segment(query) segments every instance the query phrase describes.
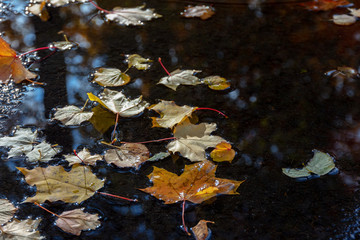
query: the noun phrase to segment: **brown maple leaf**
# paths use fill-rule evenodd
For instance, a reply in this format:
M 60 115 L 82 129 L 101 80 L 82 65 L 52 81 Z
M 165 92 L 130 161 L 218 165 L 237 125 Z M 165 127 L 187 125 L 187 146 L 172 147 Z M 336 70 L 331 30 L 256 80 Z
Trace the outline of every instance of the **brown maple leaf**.
M 21 60 L 17 57 L 16 53 L 10 46 L 7 42 L 0 37 L 0 82 L 4 83 L 8 83 L 12 78 L 15 82 L 15 83 L 19 83 L 27 79 L 32 79 L 36 77 L 37 75 L 27 70 L 22 64 Z

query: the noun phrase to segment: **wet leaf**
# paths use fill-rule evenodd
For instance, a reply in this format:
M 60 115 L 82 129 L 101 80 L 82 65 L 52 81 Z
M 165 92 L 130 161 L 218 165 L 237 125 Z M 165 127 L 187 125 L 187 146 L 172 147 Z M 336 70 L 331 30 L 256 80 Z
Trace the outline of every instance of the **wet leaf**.
M 180 106 L 176 105 L 174 101 L 168 101 L 162 100 L 160 103 L 150 106 L 149 109 L 153 110 L 160 114 L 160 117 L 151 117 L 153 126 L 154 127 L 172 128 L 173 127 L 177 124 L 181 122 L 185 119 L 191 116 L 191 114 L 198 108 L 196 107 L 191 107 L 186 105 L 182 106 Z
M 328 154 L 317 150 L 313 150 L 314 154 L 313 158 L 302 168 L 300 169 L 288 168 L 284 168 L 283 167 L 282 172 L 286 175 L 293 178 L 306 177 L 310 176 L 311 174 L 315 174 L 321 176 L 326 174 L 333 170 L 335 167 L 334 159 Z
M 109 128 L 115 124 L 116 116 L 114 113 L 109 111 L 105 109 L 100 105 L 98 105 L 91 109 L 94 114 L 90 120 L 89 120 L 97 131 L 102 132 L 100 133 L 105 133 Z
M 360 9 L 350 8 L 347 9 L 350 11 L 350 14 L 356 17 L 360 17 Z
M 24 168 L 16 168 L 24 174 L 26 182 L 30 185 L 38 188 L 35 196 L 27 198 L 24 202 L 35 202 L 42 203 L 47 200 L 51 202 L 59 200 L 70 203 L 80 203 L 91 197 L 99 189 L 103 187 L 104 181 L 99 179 L 92 173 L 88 167 L 77 164 L 74 164 L 70 172 L 66 172 L 62 166 L 49 166 L 45 168 L 38 167 L 31 170 Z
M 82 122 L 90 120 L 94 113 L 92 112 L 85 112 L 77 106 L 70 105 L 62 108 L 57 108 L 55 113 L 53 119 L 60 121 L 65 125 L 67 126 L 72 125 L 80 125 Z
M 168 152 L 160 152 L 154 155 L 150 158 L 146 161 L 156 161 L 164 159 L 169 156 L 172 155 Z
M 184 157 L 189 159 L 191 161 L 206 161 L 205 150 L 210 147 L 214 147 L 218 144 L 222 142 L 226 142 L 222 137 L 210 135 L 210 133 L 216 130 L 216 123 L 207 124 L 209 123 L 202 123 L 197 125 L 191 124 L 189 120 L 187 119 L 179 124 L 174 128 L 174 137 L 177 139 L 166 145 L 167 149 L 173 153 L 178 152 Z
M 118 148 L 116 149 L 111 149 L 107 150 L 104 157 L 106 161 L 110 164 L 112 163 L 113 164 L 121 168 L 130 167 L 134 167 L 138 170 L 141 164 L 149 159 L 150 152 L 149 151 L 145 145 L 137 143 L 125 143 Z
M 350 5 L 351 4 L 349 1 L 345 0 L 313 0 L 315 1 L 300 3 L 300 5 L 304 6 L 306 9 L 314 11 L 326 11 L 342 6 Z
M 7 42 L 0 37 L 0 82 L 4 83 L 8 83 L 11 79 L 13 79 L 15 83 L 19 83 L 27 79 L 32 79 L 36 77 L 37 75 L 29 71 L 22 65 L 22 61 L 17 57 L 16 53 L 10 46 Z
M 231 162 L 234 158 L 235 156 L 235 152 L 232 148 L 231 144 L 230 144 L 226 142 L 222 142 L 218 144 L 217 144 L 215 148 L 210 154 L 211 157 L 214 161 L 219 162 L 227 161 Z
M 162 84 L 176 91 L 177 87 L 180 85 L 195 85 L 202 84 L 201 80 L 197 77 L 193 75 L 202 71 L 198 70 L 180 70 L 178 69 L 170 73 L 170 76 L 162 77 L 158 83 L 158 84 Z
M 187 18 L 199 17 L 200 18 L 203 20 L 205 20 L 209 18 L 215 14 L 214 9 L 210 6 L 203 5 L 193 6 L 190 5 L 186 7 L 185 8 L 184 12 L 181 13 L 181 15 Z
M 61 217 L 56 219 L 56 225 L 64 231 L 78 236 L 80 235 L 82 230 L 91 230 L 95 229 L 100 226 L 101 223 L 100 223 L 98 214 L 94 214 L 86 213 L 82 210 L 84 210 L 83 208 L 81 209 L 76 209 L 68 211 L 63 212 L 60 216 Z
M 1 232 L 0 237 L 5 240 L 9 239 L 16 240 L 32 240 L 45 239 L 40 235 L 39 231 L 35 231 L 38 227 L 38 226 L 41 221 L 41 219 L 28 219 L 22 220 L 14 219 L 14 220 L 1 227 Z
M 226 79 L 219 76 L 207 76 L 209 77 L 205 77 L 202 81 L 206 84 L 208 85 L 208 87 L 214 90 L 224 90 L 230 87 L 230 81 L 229 83 Z
M 128 55 L 126 60 L 128 63 L 128 68 L 134 67 L 138 69 L 139 70 L 146 70 L 150 68 L 150 64 L 145 64 L 153 61 L 149 59 L 146 59 L 137 54 L 131 54 L 133 55 Z
M 207 223 L 211 223 L 213 224 L 216 222 L 204 220 L 200 220 L 196 226 L 191 229 L 194 235 L 196 240 L 204 240 L 208 239 L 210 232 L 207 226 Z
M 121 70 L 114 68 L 98 68 L 94 74 L 94 79 L 92 80 L 102 86 L 109 87 L 121 86 L 125 85 L 130 82 L 130 76 L 126 74 L 121 72 Z
M 157 18 L 162 17 L 160 14 L 154 13 L 154 9 L 144 9 L 144 5 L 132 8 L 127 8 L 115 7 L 111 12 L 106 14 L 105 16 L 107 20 L 116 22 L 117 23 L 121 25 L 129 26 L 130 25 L 143 25 L 145 21 L 149 21 L 153 19 L 153 18 Z
M 46 21 L 49 20 L 50 16 L 46 8 L 46 1 L 44 1 L 40 3 L 29 4 L 26 8 L 26 10 L 30 13 L 40 17 L 40 18 L 42 21 Z
M 1 137 L 0 140 L 0 146 L 6 147 L 10 147 L 11 148 L 9 152 L 8 153 L 9 159 L 10 157 L 19 156 L 29 153 L 33 150 L 33 145 L 39 143 L 36 139 L 37 139 L 37 131 L 31 132 L 33 131 L 29 128 L 21 128 L 17 129 L 13 136 L 9 136 Z
M 29 163 L 30 162 L 47 162 L 53 159 L 51 158 L 53 157 L 60 152 L 61 152 L 61 148 L 57 146 L 53 146 L 48 143 L 44 141 L 39 144 L 34 146 L 33 150 L 25 154 L 27 155 Z
M 5 199 L 0 199 L 0 225 L 1 225 L 9 221 L 13 216 L 17 209 L 14 206 L 9 200 Z
M 148 178 L 153 182 L 153 186 L 140 190 L 150 194 L 160 200 L 163 200 L 165 204 L 170 204 L 186 200 L 198 204 L 215 196 L 221 194 L 238 194 L 236 191 L 237 189 L 243 181 L 238 181 L 220 178 L 216 178 L 215 174 L 217 166 L 207 161 L 202 162 L 190 165 L 186 165 L 183 173 L 179 176 L 160 168 L 154 167 L 153 172 L 148 175 Z
M 66 155 L 64 156 L 66 161 L 68 161 L 70 166 L 77 163 L 79 164 L 83 162 L 88 165 L 96 165 L 96 162 L 102 160 L 103 156 L 99 155 L 100 154 L 91 155 L 91 154 L 88 149 L 85 148 L 76 154 L 83 160 L 81 161 L 76 155 L 72 154 Z
M 59 50 L 64 51 L 73 49 L 79 46 L 78 45 L 78 44 L 74 42 L 66 41 L 57 41 L 59 42 L 54 42 L 51 44 Z
M 149 104 L 142 100 L 142 96 L 139 97 L 133 100 L 128 99 L 123 93 L 107 89 L 103 89 L 105 90 L 100 94 L 100 98 L 96 96 L 91 93 L 88 93 L 88 96 L 91 101 L 95 101 L 101 104 L 102 106 L 116 114 L 118 114 L 122 117 L 129 117 L 134 116 L 144 111 L 144 110 Z
M 355 23 L 356 22 L 356 18 L 355 16 L 351 16 L 346 14 L 341 14 L 339 15 L 333 15 L 333 19 L 332 19 L 335 24 L 340 25 L 351 25 Z

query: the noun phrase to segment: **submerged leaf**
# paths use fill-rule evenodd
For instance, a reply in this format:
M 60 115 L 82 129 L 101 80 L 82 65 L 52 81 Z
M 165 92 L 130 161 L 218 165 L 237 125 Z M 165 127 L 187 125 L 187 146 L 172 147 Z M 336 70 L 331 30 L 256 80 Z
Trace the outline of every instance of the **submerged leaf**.
M 35 202 L 42 203 L 47 200 L 51 202 L 59 200 L 70 203 L 80 203 L 91 197 L 99 189 L 103 187 L 104 181 L 99 179 L 92 173 L 88 167 L 77 164 L 74 164 L 70 172 L 66 172 L 62 166 L 49 166 L 45 168 L 38 167 L 31 170 L 18 167 L 17 169 L 23 173 L 26 181 L 29 185 L 37 187 L 37 191 L 35 196 L 27 198 L 24 202 Z
M 130 25 L 144 25 L 143 21 L 150 21 L 151 19 L 156 18 L 163 17 L 159 14 L 155 13 L 153 9 L 145 9 L 144 11 L 144 5 L 133 8 L 127 8 L 115 7 L 111 12 L 106 14 L 105 16 L 107 20 L 116 22 L 117 23 L 121 25 L 129 26 Z
M 160 152 L 154 155 L 150 158 L 146 161 L 156 161 L 164 159 L 169 156 L 172 155 L 168 152 Z
M 0 199 L 0 225 L 1 225 L 9 221 L 13 216 L 17 209 L 14 206 L 9 200 L 5 199 Z
M 235 152 L 232 148 L 231 144 L 230 144 L 226 142 L 222 142 L 218 144 L 217 144 L 215 148 L 210 154 L 211 157 L 214 161 L 219 162 L 227 161 L 231 162 L 234 158 L 235 156 Z
M 186 165 L 183 173 L 179 176 L 160 168 L 154 167 L 153 172 L 148 175 L 148 178 L 153 182 L 153 186 L 140 190 L 150 194 L 158 199 L 163 200 L 166 204 L 170 204 L 186 200 L 198 204 L 215 196 L 221 194 L 238 194 L 236 191 L 237 189 L 243 181 L 238 181 L 220 178 L 216 178 L 215 174 L 217 166 L 207 161 L 202 162 L 190 165 Z M 212 191 L 203 191 L 211 187 Z
M 203 20 L 205 20 L 209 18 L 215 14 L 214 9 L 210 6 L 203 5 L 193 6 L 190 5 L 186 7 L 185 8 L 184 12 L 181 13 L 181 15 L 187 18 L 199 17 L 200 18 Z
M 126 74 L 121 72 L 121 70 L 114 68 L 98 68 L 94 74 L 94 78 L 93 81 L 97 82 L 99 85 L 107 87 L 107 86 L 112 87 L 121 86 L 125 85 L 130 82 L 130 76 Z
M 202 84 L 201 80 L 197 77 L 193 75 L 202 71 L 198 70 L 180 70 L 178 69 L 170 73 L 170 76 L 162 77 L 158 83 L 158 84 L 162 84 L 176 91 L 177 87 L 180 85 L 197 85 Z
M 196 240 L 204 240 L 208 239 L 210 232 L 207 226 L 207 223 L 211 223 L 213 224 L 216 222 L 204 220 L 200 220 L 196 226 L 191 229 L 194 234 Z
M 208 87 L 214 90 L 224 90 L 230 87 L 230 81 L 229 83 L 226 79 L 219 76 L 207 76 L 209 77 L 205 77 L 202 81 L 206 84 L 208 85 Z
M 57 108 L 55 113 L 53 119 L 60 121 L 65 125 L 67 126 L 72 125 L 78 125 L 85 121 L 87 121 L 93 116 L 93 112 L 85 112 L 77 106 L 70 105 L 62 108 Z
M 128 167 L 134 167 L 137 169 L 139 168 L 141 164 L 149 159 L 150 152 L 149 151 L 145 145 L 137 143 L 126 143 L 116 149 L 111 149 L 107 150 L 104 157 L 106 161 L 110 164 L 114 164 L 119 167 L 123 168 Z
M 100 105 L 98 105 L 91 109 L 94 114 L 90 120 L 89 121 L 91 122 L 95 129 L 101 133 L 105 133 L 109 128 L 115 124 L 116 116 L 114 113 L 107 110 Z
M 41 221 L 41 219 L 28 219 L 22 220 L 14 219 L 14 220 L 1 227 L 1 232 L 0 237 L 5 240 L 9 239 L 18 240 L 36 240 L 43 239 L 43 237 L 41 236 L 39 231 L 35 231 L 38 227 Z
M 82 159 L 80 160 L 76 155 L 72 154 L 66 155 L 64 156 L 66 161 L 68 161 L 70 166 L 74 164 L 79 163 L 79 164 L 83 162 L 88 165 L 95 165 L 97 161 L 102 160 L 103 157 L 102 156 L 98 154 L 92 155 L 91 154 L 88 149 L 85 148 L 76 154 Z
M 146 70 L 150 68 L 150 64 L 145 64 L 153 61 L 149 59 L 146 59 L 137 54 L 131 54 L 133 55 L 128 55 L 126 60 L 128 63 L 128 68 L 134 67 L 138 69 L 139 70 Z
M 98 214 L 94 214 L 86 213 L 81 209 L 76 209 L 68 211 L 63 212 L 60 216 L 56 221 L 56 225 L 64 231 L 78 236 L 80 235 L 82 230 L 91 230 L 95 229 L 100 226 L 101 223 L 100 223 Z
M 313 158 L 302 168 L 300 169 L 288 168 L 284 168 L 283 167 L 282 172 L 286 175 L 293 178 L 306 177 L 310 176 L 311 174 L 315 174 L 321 176 L 326 174 L 333 170 L 335 168 L 334 159 L 328 154 L 317 150 L 313 150 L 314 154 Z

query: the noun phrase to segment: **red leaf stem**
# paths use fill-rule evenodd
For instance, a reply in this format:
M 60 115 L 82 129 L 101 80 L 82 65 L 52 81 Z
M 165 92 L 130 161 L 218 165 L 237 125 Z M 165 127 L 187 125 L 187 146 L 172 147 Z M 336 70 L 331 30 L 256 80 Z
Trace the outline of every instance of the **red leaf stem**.
M 159 56 L 158 60 L 162 67 L 169 76 L 171 76 L 171 75 L 165 67 L 162 62 L 160 57 Z
M 99 10 L 104 12 L 108 14 L 112 13 L 112 12 L 107 10 L 100 7 L 96 4 L 92 1 L 94 0 L 89 0 L 89 1 L 93 6 Z
M 184 230 L 189 236 L 192 235 L 188 232 L 185 222 L 185 215 L 184 217 L 185 213 L 185 200 L 183 200 L 182 207 L 182 222 Z
M 55 216 L 59 218 L 61 218 L 61 216 L 47 209 L 36 202 L 34 202 L 34 204 L 46 211 Z
M 31 50 L 27 52 L 21 54 L 16 57 L 20 58 L 25 55 L 29 54 L 33 52 L 40 51 L 40 50 L 53 49 L 53 48 L 57 49 L 56 47 L 52 46 L 51 47 L 47 46 L 48 47 L 43 47 Z
M 132 199 L 120 196 L 107 193 L 102 192 L 98 192 L 98 191 L 96 192 L 102 195 L 110 196 L 112 197 L 121 199 L 129 201 L 135 202 L 139 201 L 136 199 Z
M 227 118 L 229 117 L 220 111 L 216 109 L 210 108 L 198 108 L 194 111 L 201 110 L 209 110 L 214 111 L 222 115 L 226 118 Z
M 159 139 L 155 140 L 151 140 L 142 142 L 123 142 L 123 141 L 119 143 L 147 143 L 158 142 L 163 141 L 176 139 L 176 137 L 170 137 L 168 138 Z

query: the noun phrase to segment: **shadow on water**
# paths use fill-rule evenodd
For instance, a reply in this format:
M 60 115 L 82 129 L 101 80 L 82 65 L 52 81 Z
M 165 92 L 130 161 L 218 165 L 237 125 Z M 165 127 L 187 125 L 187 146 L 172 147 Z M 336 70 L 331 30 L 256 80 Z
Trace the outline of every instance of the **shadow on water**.
M 124 55 L 135 53 L 154 59 L 161 58 L 171 72 L 177 68 L 202 70 L 201 76 L 219 75 L 231 80 L 231 89 L 216 92 L 204 86 L 180 86 L 176 92 L 155 83 L 166 74 L 156 62 L 145 72 L 130 69 L 131 84 L 114 89 L 123 91 L 132 98 L 142 94 L 147 101 L 154 104 L 161 99 L 172 100 L 177 104 L 216 108 L 230 116 L 227 120 L 215 113 L 198 113 L 201 122 L 215 122 L 218 126 L 216 133 L 232 143 L 238 154 L 232 163 L 219 163 L 217 177 L 239 180 L 247 179 L 235 196 L 221 196 L 197 205 L 189 203 L 186 212 L 186 222 L 192 227 L 201 219 L 215 221 L 210 227 L 213 239 L 357 239 L 360 232 L 358 194 L 359 187 L 360 119 L 360 88 L 358 77 L 348 78 L 325 76 L 325 72 L 344 66 L 359 69 L 360 33 L 357 24 L 345 27 L 335 25 L 328 19 L 345 9 L 322 12 L 310 12 L 295 4 L 266 2 L 262 5 L 255 1 L 251 4 L 231 4 L 227 1 L 213 1 L 217 13 L 206 21 L 182 18 L 179 14 L 187 4 L 177 1 L 146 1 L 147 7 L 156 9 L 164 17 L 146 23 L 143 27 L 122 27 L 105 21 L 89 3 L 75 4 L 59 8 L 49 8 L 51 19 L 45 23 L 35 16 L 27 16 L 20 13 L 25 5 L 24 1 L 13 1 L 13 10 L 3 13 L 0 30 L 5 38 L 19 53 L 63 39 L 62 31 L 70 40 L 80 43 L 76 50 L 57 53 L 31 68 L 37 71 L 44 86 L 1 86 L 0 130 L 2 134 L 9 134 L 15 125 L 33 126 L 42 129 L 48 142 L 63 146 L 63 154 L 69 154 L 73 149 L 84 146 L 100 154 L 105 148 L 97 142 L 103 138 L 109 139 L 110 131 L 102 135 L 90 124 L 67 128 L 49 120 L 53 108 L 70 104 L 82 106 L 86 100 L 88 92 L 99 93 L 103 88 L 90 82 L 89 77 L 97 67 L 114 67 L 125 70 Z M 72 237 L 53 225 L 55 218 L 29 203 L 22 204 L 17 217 L 40 216 L 44 219 L 40 226 L 41 233 L 48 239 L 189 239 L 181 230 L 181 204 L 165 205 L 157 199 L 137 190 L 150 185 L 146 177 L 152 170 L 153 165 L 178 173 L 189 161 L 181 158 L 175 163 L 170 159 L 154 163 L 145 163 L 139 171 L 121 170 L 101 162 L 93 169 L 96 174 L 107 179 L 104 192 L 139 198 L 139 203 L 133 204 L 101 196 L 94 196 L 81 204 L 87 211 L 101 215 L 101 225 L 97 230 L 83 232 L 80 237 Z M 298 167 L 312 157 L 311 149 L 319 149 L 336 155 L 336 164 L 340 171 L 339 175 L 325 176 L 305 182 L 296 182 L 281 173 L 281 167 Z M 31 166 L 20 159 L 6 160 L 6 150 L 2 148 L 0 167 L 1 195 L 18 204 L 36 191 L 27 187 L 15 166 Z M 166 137 L 170 132 L 152 128 L 146 112 L 138 118 L 120 120 L 118 133 L 125 141 L 141 141 Z M 43 205 L 56 213 L 75 208 L 75 205 L 56 202 Z M 118 1 L 97 1 L 106 10 L 118 5 Z M 153 154 L 164 149 L 165 143 L 148 145 Z M 120 1 L 123 7 L 142 5 L 143 1 Z M 40 52 L 38 57 L 44 57 L 48 53 Z

